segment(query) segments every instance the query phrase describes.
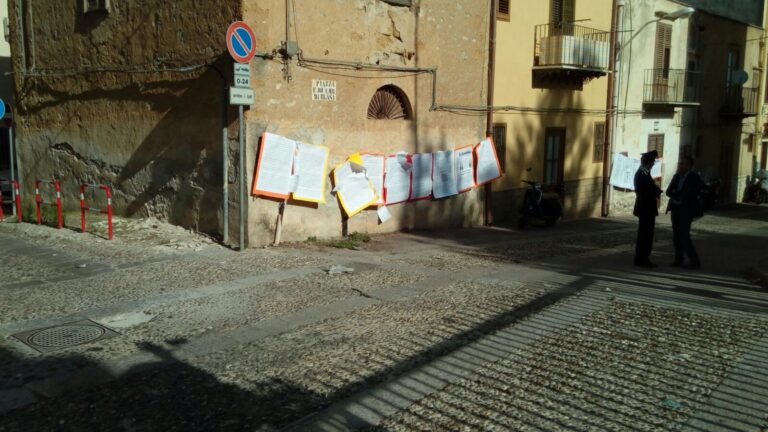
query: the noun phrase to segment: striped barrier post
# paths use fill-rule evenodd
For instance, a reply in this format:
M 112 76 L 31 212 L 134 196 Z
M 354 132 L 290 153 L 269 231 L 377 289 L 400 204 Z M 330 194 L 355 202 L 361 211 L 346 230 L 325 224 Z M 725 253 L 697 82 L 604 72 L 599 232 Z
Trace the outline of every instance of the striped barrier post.
M 15 194 L 15 202 L 17 210 L 17 222 L 22 224 L 23 218 L 22 213 L 22 209 L 21 192 L 19 182 L 13 179 L 13 187 Z
M 107 215 L 108 229 L 108 236 L 109 240 L 113 240 L 113 220 L 112 197 L 111 188 L 106 185 L 97 185 L 87 184 L 83 183 L 80 187 L 81 217 L 81 224 L 82 232 L 86 232 L 86 212 L 95 212 Z M 85 198 L 85 191 L 88 189 L 97 189 L 105 191 L 107 205 L 106 209 L 98 208 L 92 208 L 87 205 Z
M 20 223 L 22 222 L 21 197 L 19 185 L 16 180 L 0 180 L 0 185 L 5 184 L 11 185 L 12 191 L 12 199 L 11 204 L 15 205 L 17 218 L 17 222 Z M 0 202 L 0 222 L 4 222 L 4 212 L 2 206 L 3 202 Z M 1 197 L 0 201 L 2 201 Z
M 57 228 L 59 229 L 63 228 L 63 208 L 60 182 L 54 179 L 51 181 L 45 181 L 37 179 L 35 183 L 35 201 L 36 199 L 37 221 L 38 225 L 42 225 L 42 213 L 41 208 L 43 205 L 54 206 L 56 207 L 57 219 Z M 41 184 L 53 185 L 56 195 L 56 199 L 55 203 L 45 202 L 42 198 L 40 191 Z

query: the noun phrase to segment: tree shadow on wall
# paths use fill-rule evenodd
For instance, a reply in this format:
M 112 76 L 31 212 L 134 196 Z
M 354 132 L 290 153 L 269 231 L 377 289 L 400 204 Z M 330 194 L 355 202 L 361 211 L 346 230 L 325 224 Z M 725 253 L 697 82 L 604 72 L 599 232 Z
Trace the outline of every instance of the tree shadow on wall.
M 214 211 L 222 206 L 222 133 L 225 99 L 223 77 L 211 66 L 196 80 L 188 82 L 188 86 L 179 97 L 165 96 L 171 100 L 153 108 L 157 111 L 165 110 L 165 114 L 135 151 L 118 176 L 118 184 L 126 195 L 134 198 L 127 206 L 125 213 L 129 216 L 142 215 L 164 215 L 172 223 L 206 233 L 219 234 L 221 211 Z M 213 66 L 223 71 L 227 64 L 222 56 Z M 227 108 L 226 119 L 235 118 Z

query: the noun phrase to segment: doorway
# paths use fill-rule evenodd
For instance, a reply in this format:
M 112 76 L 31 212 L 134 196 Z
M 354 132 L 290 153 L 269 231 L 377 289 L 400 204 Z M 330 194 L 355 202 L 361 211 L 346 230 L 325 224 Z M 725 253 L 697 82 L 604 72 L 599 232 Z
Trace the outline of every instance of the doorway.
M 566 128 L 546 128 L 545 133 L 545 163 L 543 184 L 556 185 L 563 183 L 564 171 L 564 160 Z

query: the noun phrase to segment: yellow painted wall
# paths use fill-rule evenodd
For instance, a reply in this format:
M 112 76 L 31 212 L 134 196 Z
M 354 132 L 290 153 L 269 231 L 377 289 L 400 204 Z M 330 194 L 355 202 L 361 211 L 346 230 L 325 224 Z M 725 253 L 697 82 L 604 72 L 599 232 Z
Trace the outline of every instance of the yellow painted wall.
M 605 110 L 607 99 L 608 77 L 604 76 L 585 83 L 582 91 L 572 90 L 535 89 L 532 85 L 532 69 L 534 61 L 535 25 L 548 23 L 550 16 L 550 1 L 510 1 L 510 22 L 498 20 L 495 74 L 494 105 L 534 108 L 571 108 Z M 602 163 L 593 163 L 593 146 L 594 122 L 605 122 L 605 114 L 596 115 L 551 113 L 547 114 L 533 113 L 501 112 L 494 115 L 494 123 L 501 123 L 507 126 L 506 171 L 503 179 L 494 184 L 494 191 L 503 191 L 525 187 L 521 180 L 529 177 L 525 170 L 529 167 L 533 168 L 530 177 L 542 180 L 544 168 L 545 132 L 547 127 L 566 127 L 564 179 L 565 183 L 602 177 Z M 591 0 L 587 1 L 576 1 L 575 25 L 610 31 L 612 0 Z M 599 201 L 591 211 L 595 209 L 599 210 Z

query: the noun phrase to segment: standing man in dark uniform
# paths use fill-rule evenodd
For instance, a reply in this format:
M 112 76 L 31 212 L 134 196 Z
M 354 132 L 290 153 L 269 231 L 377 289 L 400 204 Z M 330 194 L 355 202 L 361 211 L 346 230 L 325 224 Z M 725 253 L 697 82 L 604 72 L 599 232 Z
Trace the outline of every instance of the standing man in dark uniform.
M 693 220 L 703 215 L 701 204 L 699 200 L 699 195 L 702 188 L 702 181 L 699 175 L 692 171 L 694 163 L 693 159 L 689 157 L 683 157 L 678 164 L 678 169 L 667 190 L 666 194 L 670 199 L 667 211 L 672 211 L 672 223 L 674 239 L 675 259 L 671 265 L 675 267 L 684 266 L 684 258 L 687 254 L 690 263 L 685 267 L 696 269 L 700 268 L 700 259 L 690 237 L 691 224 Z
M 651 175 L 651 170 L 659 153 L 654 150 L 641 155 L 641 166 L 636 173 L 634 179 L 634 183 L 636 198 L 634 209 L 634 215 L 638 217 L 639 221 L 634 262 L 636 266 L 647 268 L 654 268 L 658 266 L 650 261 L 655 228 L 655 220 L 658 215 L 659 198 L 662 192 L 653 179 Z

